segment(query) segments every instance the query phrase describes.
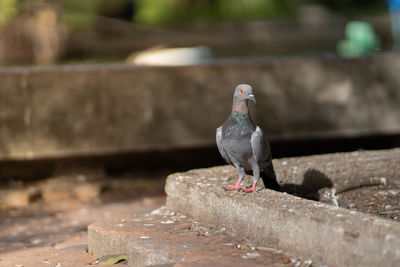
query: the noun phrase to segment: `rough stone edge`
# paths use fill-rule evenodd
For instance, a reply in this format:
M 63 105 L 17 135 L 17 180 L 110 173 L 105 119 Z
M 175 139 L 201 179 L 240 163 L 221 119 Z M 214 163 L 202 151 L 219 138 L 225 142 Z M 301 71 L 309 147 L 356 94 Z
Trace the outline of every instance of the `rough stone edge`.
M 167 208 L 184 214 L 211 226 L 224 227 L 231 233 L 242 237 L 252 244 L 257 245 L 263 245 L 286 251 L 301 258 L 311 258 L 315 263 L 326 264 L 330 266 L 397 266 L 400 261 L 400 224 L 387 220 L 361 213 L 269 190 L 263 190 L 253 195 L 235 192 L 226 192 L 219 186 L 194 182 L 190 173 L 177 173 L 169 176 L 166 183 L 167 203 Z
M 127 246 L 130 241 L 135 238 L 130 235 L 123 232 L 115 231 L 110 231 L 110 235 L 105 238 L 102 237 L 105 236 L 99 233 L 99 226 L 95 223 L 93 223 L 88 226 L 88 252 L 95 255 L 99 257 L 106 255 L 127 255 Z

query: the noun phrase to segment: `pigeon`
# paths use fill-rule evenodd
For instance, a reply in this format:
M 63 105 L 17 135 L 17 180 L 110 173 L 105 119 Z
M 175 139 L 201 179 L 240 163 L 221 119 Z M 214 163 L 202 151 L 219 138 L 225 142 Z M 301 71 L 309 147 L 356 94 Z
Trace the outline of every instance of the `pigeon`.
M 233 187 L 226 187 L 225 190 L 230 191 L 242 190 L 245 192 L 256 192 L 256 186 L 260 175 L 266 187 L 279 187 L 276 178 L 272 161 L 272 157 L 270 147 L 268 142 L 264 137 L 263 131 L 251 119 L 248 108 L 248 100 L 256 102 L 251 85 L 241 84 L 236 87 L 233 98 L 232 112 L 226 120 L 216 131 L 216 142 L 220 153 L 222 157 L 228 164 L 232 164 L 236 169 L 238 174 L 238 179 L 236 183 Z M 252 172 L 254 179 L 253 185 L 250 190 L 240 185 L 245 175 Z

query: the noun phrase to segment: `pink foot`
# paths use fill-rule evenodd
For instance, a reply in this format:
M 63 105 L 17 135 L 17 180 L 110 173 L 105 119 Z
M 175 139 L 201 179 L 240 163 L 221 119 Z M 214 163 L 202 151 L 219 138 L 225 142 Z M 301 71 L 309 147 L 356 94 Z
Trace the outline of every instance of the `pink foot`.
M 249 193 L 255 193 L 256 191 L 256 189 L 254 188 L 250 188 L 252 189 L 243 189 L 244 192 Z
M 236 185 L 232 187 L 225 187 L 224 189 L 227 191 L 233 191 L 242 190 L 246 190 L 246 188 L 242 186 L 238 186 Z
M 256 183 L 253 183 L 253 185 L 251 189 L 244 189 L 243 188 L 244 192 L 249 193 L 255 193 L 256 191 Z
M 227 191 L 231 191 L 244 190 L 247 188 L 240 186 L 240 185 L 242 181 L 243 177 L 242 179 L 239 178 L 233 187 L 225 187 L 226 192 Z

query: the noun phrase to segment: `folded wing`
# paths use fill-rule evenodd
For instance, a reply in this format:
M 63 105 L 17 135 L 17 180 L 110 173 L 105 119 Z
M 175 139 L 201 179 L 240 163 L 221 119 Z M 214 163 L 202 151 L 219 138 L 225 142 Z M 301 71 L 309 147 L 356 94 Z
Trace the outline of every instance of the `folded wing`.
M 264 168 L 270 164 L 271 160 L 271 153 L 269 144 L 265 141 L 263 133 L 260 127 L 257 126 L 251 137 L 251 144 L 253 152 L 253 154 L 261 169 Z
M 224 149 L 223 147 L 222 140 L 222 126 L 220 126 L 216 131 L 216 141 L 218 149 L 223 159 L 229 164 L 231 164 L 231 161 L 228 155 Z

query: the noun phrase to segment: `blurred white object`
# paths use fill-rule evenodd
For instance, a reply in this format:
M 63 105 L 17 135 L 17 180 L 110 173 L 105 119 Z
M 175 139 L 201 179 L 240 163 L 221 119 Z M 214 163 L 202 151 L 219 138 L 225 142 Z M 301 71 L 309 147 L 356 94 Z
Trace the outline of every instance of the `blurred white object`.
M 198 47 L 173 48 L 159 49 L 152 49 L 137 53 L 135 53 L 128 57 L 126 61 L 132 63 L 142 65 L 148 65 L 171 66 L 183 66 L 199 64 L 205 63 L 209 62 L 214 59 L 213 54 L 210 48 L 203 46 Z

